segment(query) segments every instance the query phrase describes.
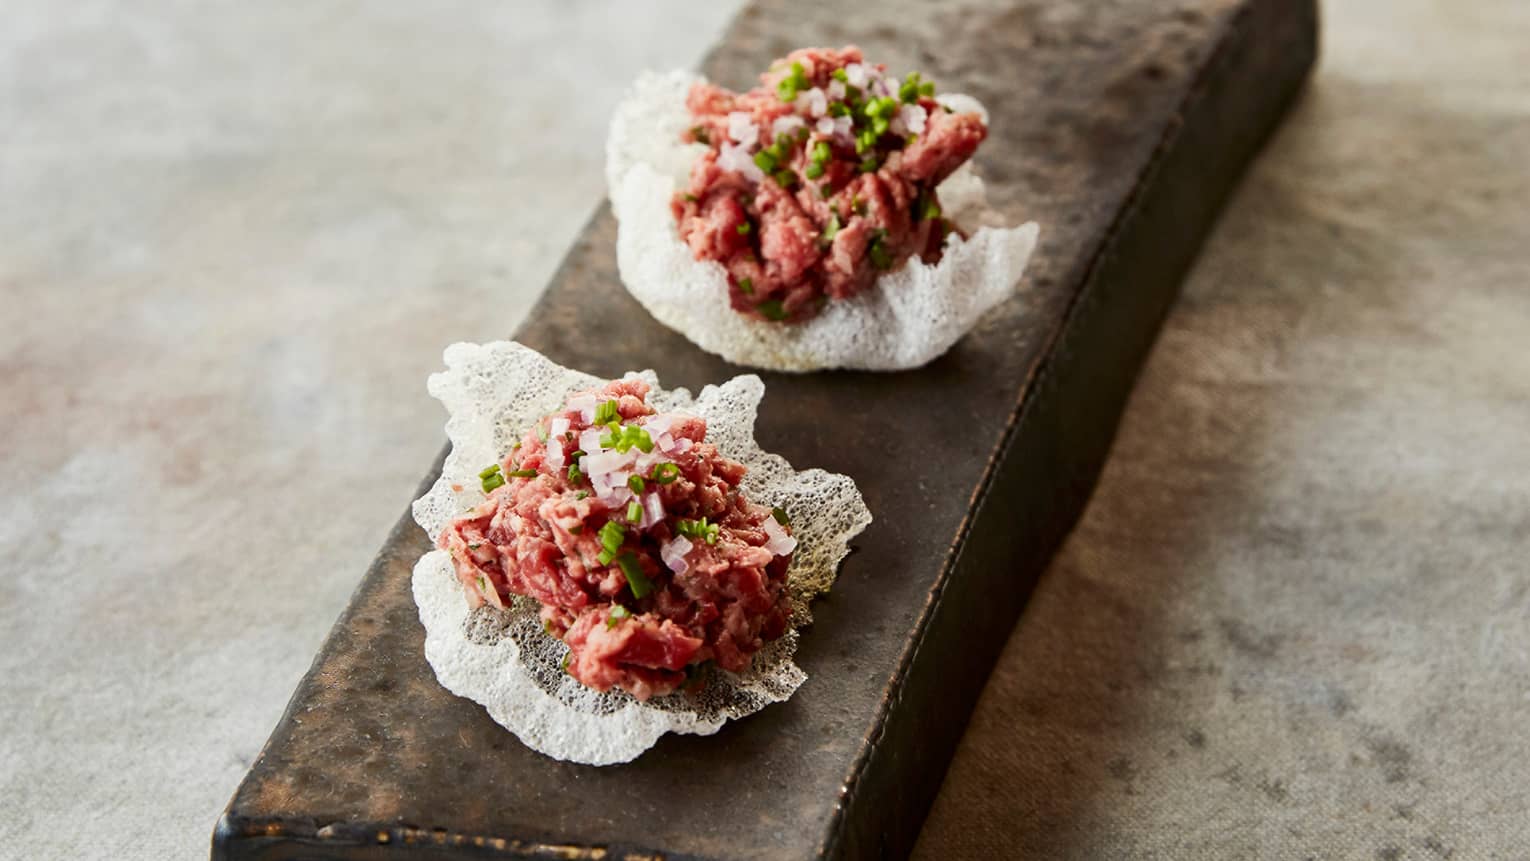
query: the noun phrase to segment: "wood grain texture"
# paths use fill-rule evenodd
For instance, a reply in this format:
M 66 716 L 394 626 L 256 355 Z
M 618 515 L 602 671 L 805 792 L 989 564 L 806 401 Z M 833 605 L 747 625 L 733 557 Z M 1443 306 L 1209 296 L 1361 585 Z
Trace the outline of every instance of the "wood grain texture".
M 395 529 L 220 824 L 212 848 L 218 858 L 573 857 L 761 858 L 897 856 L 910 846 L 985 676 L 1046 560 L 1081 508 L 1104 456 L 1130 383 L 1187 266 L 1226 194 L 1298 89 L 1315 54 L 1315 9 L 1304 0 L 1136 0 L 1094 5 L 980 0 L 949 4 L 890 2 L 848 13 L 802 0 L 769 0 L 748 7 L 704 66 L 714 80 L 741 88 L 774 57 L 802 44 L 857 43 L 895 70 L 920 68 L 947 90 L 976 94 L 992 111 L 991 137 L 976 158 L 995 205 L 1013 220 L 1036 219 L 1044 226 L 1025 296 L 997 310 L 945 357 L 918 372 L 767 375 L 757 439 L 800 467 L 817 466 L 856 477 L 877 520 L 856 543 L 831 596 L 819 603 L 797 658 L 811 676 L 793 699 L 707 737 L 668 737 L 633 764 L 602 769 L 556 762 L 527 750 L 472 703 L 440 689 L 427 665 L 407 579 L 427 540 L 406 517 Z M 603 376 L 651 366 L 666 385 L 700 386 L 740 372 L 657 325 L 622 291 L 614 269 L 614 222 L 604 209 L 581 237 L 518 338 L 558 361 Z

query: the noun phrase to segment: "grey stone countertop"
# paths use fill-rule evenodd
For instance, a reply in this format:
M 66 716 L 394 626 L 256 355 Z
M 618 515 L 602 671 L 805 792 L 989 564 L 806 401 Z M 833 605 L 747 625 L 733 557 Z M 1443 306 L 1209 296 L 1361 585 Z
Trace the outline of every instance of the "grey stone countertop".
M 736 4 L 537 2 L 191 4 L 15 1 L 0 32 L 0 592 L 0 856 L 162 858 L 203 856 L 212 824 L 440 443 L 443 412 L 422 390 L 444 344 L 512 331 L 600 197 L 604 123 L 619 93 L 639 68 L 694 64 Z M 1143 374 L 1095 499 L 1017 627 L 950 772 L 916 853 L 920 858 L 1530 858 L 1530 67 L 1524 54 L 1530 7 L 1519 0 L 1483 0 L 1466 9 L 1426 0 L 1345 0 L 1326 8 L 1324 59 L 1308 94 L 1244 183 L 1207 247 Z

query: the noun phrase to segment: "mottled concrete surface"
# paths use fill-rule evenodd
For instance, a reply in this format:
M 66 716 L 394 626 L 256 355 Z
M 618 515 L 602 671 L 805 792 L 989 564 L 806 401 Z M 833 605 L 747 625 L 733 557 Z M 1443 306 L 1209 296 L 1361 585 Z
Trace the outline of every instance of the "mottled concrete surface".
M 1462 4 L 1390 1 L 1329 3 L 1322 66 L 1304 101 L 1243 185 L 1207 247 L 1144 372 L 1092 505 L 1016 628 L 924 831 L 919 858 L 1530 858 L 1530 253 L 1530 5 L 1516 0 Z
M 444 413 L 423 389 L 447 342 L 503 336 L 516 325 L 603 194 L 604 127 L 617 97 L 642 66 L 694 65 L 737 3 L 449 2 L 106 3 L 11 0 L 0 31 L 0 500 L 0 858 L 204 858 L 211 828 L 343 605 L 443 442 Z
M 513 328 L 601 193 L 599 132 L 622 84 L 643 64 L 694 62 L 732 4 L 434 3 L 137 4 L 13 0 L 0 33 L 0 374 L 0 856 L 163 858 L 200 856 L 212 823 L 440 442 L 442 416 L 422 386 L 447 341 L 497 336 Z M 1523 54 L 1530 8 L 1518 0 L 1471 4 L 1350 0 L 1329 8 L 1324 63 L 1304 103 L 1238 194 L 1147 367 L 1097 497 L 1012 639 L 926 829 L 922 857 L 1517 858 L 1530 857 L 1530 451 L 1530 69 Z

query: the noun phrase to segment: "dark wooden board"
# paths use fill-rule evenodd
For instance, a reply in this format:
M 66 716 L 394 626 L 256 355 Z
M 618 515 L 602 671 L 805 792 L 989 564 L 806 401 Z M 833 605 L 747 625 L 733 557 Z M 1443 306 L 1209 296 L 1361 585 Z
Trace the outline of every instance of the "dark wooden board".
M 598 768 L 556 762 L 526 749 L 475 705 L 441 689 L 426 662 L 408 576 L 428 541 L 406 516 L 391 535 L 214 832 L 214 858 L 788 858 L 897 856 L 911 845 L 988 671 L 1049 556 L 1081 510 L 1109 445 L 1125 396 L 1195 250 L 1242 170 L 1297 93 L 1316 54 L 1313 0 L 1130 0 L 1082 4 L 1035 0 L 829 4 L 803 0 L 762 0 L 744 10 L 704 66 L 713 79 L 741 88 L 772 59 L 799 45 L 857 43 L 895 70 L 922 69 L 947 90 L 973 93 L 992 110 L 992 135 L 976 158 L 998 209 L 1044 225 L 1024 297 L 994 312 L 949 354 L 919 372 L 767 375 L 758 440 L 800 467 L 819 466 L 856 477 L 875 516 L 803 639 L 797 660 L 811 676 L 794 698 L 708 737 L 668 737 L 631 765 Z M 666 385 L 700 386 L 740 372 L 656 324 L 621 290 L 614 266 L 614 222 L 604 209 L 590 224 L 517 337 L 562 363 L 604 376 L 652 366 Z

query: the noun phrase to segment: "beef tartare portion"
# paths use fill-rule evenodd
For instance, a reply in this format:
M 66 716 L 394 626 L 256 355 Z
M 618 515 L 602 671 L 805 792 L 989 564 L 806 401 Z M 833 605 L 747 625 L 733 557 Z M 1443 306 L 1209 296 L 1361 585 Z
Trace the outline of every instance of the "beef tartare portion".
M 757 88 L 737 94 L 706 82 L 694 84 L 686 99 L 693 123 L 682 138 L 709 146 L 693 163 L 688 186 L 670 202 L 680 235 L 698 260 L 720 262 L 727 273 L 732 308 L 763 320 L 794 322 L 812 317 L 830 300 L 845 299 L 869 287 L 880 273 L 903 266 L 911 256 L 935 263 L 953 226 L 942 215 L 936 186 L 971 157 L 988 132 L 980 114 L 953 111 L 936 101 L 933 85 L 914 71 L 901 80 L 887 75 L 884 65 L 866 63 L 859 48 L 801 49 L 774 63 Z
M 706 420 L 681 413 L 658 413 L 646 403 L 648 384 L 631 376 L 567 399 L 563 409 L 538 421 L 502 460 L 479 474 L 488 499 L 449 524 L 436 543 L 449 554 L 471 605 L 505 607 L 513 594 L 537 599 L 547 631 L 570 646 L 565 670 L 584 685 L 602 691 L 618 686 L 641 700 L 675 691 L 707 660 L 736 673 L 748 668 L 753 653 L 783 634 L 788 626 L 787 571 L 796 544 L 786 512 L 749 502 L 738 487 L 747 469 L 706 442 Z

